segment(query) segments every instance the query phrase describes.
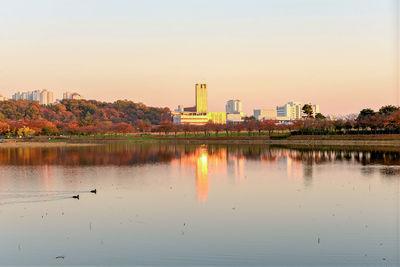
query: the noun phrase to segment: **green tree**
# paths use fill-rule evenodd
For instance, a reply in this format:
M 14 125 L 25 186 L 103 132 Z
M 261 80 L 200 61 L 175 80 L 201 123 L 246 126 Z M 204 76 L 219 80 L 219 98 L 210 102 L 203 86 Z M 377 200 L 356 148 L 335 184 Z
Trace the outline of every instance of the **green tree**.
M 318 112 L 315 116 L 316 119 L 326 119 L 326 118 L 323 114 L 319 113 Z
M 313 114 L 313 110 L 311 105 L 309 104 L 305 104 L 302 108 L 302 110 L 306 115 L 309 118 L 311 118 Z
M 391 105 L 385 105 L 387 106 L 383 106 L 378 110 L 379 114 L 384 115 L 390 115 L 399 110 L 399 107 L 398 107 Z
M 375 115 L 375 111 L 369 108 L 365 109 L 362 109 L 359 114 L 358 117 L 358 118 L 363 117 L 371 116 Z

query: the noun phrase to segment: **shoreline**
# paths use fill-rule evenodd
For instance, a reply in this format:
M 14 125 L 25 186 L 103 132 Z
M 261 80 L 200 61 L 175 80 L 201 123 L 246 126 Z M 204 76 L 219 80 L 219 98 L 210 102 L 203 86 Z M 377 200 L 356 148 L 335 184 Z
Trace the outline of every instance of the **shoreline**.
M 92 146 L 118 142 L 124 142 L 134 144 L 188 144 L 199 145 L 203 144 L 224 145 L 265 145 L 302 146 L 306 147 L 323 146 L 341 147 L 346 146 L 359 146 L 363 147 L 374 146 L 380 146 L 396 148 L 400 148 L 400 135 L 381 136 L 353 136 L 293 136 L 282 139 L 270 139 L 269 136 L 214 136 L 182 137 L 163 137 L 159 136 L 139 137 L 133 137 L 110 138 L 99 136 L 92 136 L 80 138 L 57 138 L 50 141 L 46 138 L 41 137 L 25 139 L 9 139 L 0 144 L 0 148 L 36 147 L 67 147 Z
M 160 143 L 187 144 L 204 144 L 227 145 L 231 144 L 238 145 L 242 144 L 245 145 L 291 145 L 314 146 L 387 146 L 396 147 L 400 148 L 400 140 L 289 140 L 291 139 L 285 140 L 238 140 L 240 139 L 226 140 L 195 139 L 191 140 L 189 139 L 175 140 L 177 139 L 168 140 L 160 140 Z
M 100 144 L 92 143 L 76 143 L 61 141 L 63 142 L 52 142 L 34 141 L 30 141 L 28 142 L 24 141 L 21 141 L 17 142 L 8 142 L 0 143 L 0 149 L 5 148 L 45 148 L 66 147 L 76 147 L 95 146 Z

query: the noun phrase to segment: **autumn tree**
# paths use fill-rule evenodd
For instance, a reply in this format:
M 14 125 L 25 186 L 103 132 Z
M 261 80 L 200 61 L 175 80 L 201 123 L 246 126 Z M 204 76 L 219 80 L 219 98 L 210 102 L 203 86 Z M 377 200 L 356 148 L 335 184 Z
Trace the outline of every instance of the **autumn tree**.
M 263 121 L 262 122 L 262 128 L 269 133 L 268 134 L 268 135 L 272 135 L 271 134 L 276 128 L 276 122 L 273 120 L 265 120 Z

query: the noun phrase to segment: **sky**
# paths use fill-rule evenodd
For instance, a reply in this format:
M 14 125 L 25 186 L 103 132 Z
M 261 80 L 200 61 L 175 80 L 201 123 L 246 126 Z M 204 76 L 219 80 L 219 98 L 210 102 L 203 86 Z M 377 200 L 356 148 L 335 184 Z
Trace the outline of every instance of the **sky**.
M 341 114 L 358 113 L 360 109 L 369 107 L 376 109 L 385 104 L 398 104 L 398 91 L 397 86 L 399 45 L 396 41 L 396 0 L 145 0 L 56 0 L 0 0 L 0 94 L 10 98 L 14 92 L 47 88 L 55 92 L 55 97 L 61 98 L 64 91 L 78 92 L 86 98 L 107 101 L 126 99 L 152 106 L 175 108 L 179 105 L 194 106 L 194 83 L 208 83 L 209 111 L 224 111 L 226 100 L 240 98 L 245 112 L 251 115 L 255 108 L 272 108 L 290 101 L 319 104 L 323 114 Z

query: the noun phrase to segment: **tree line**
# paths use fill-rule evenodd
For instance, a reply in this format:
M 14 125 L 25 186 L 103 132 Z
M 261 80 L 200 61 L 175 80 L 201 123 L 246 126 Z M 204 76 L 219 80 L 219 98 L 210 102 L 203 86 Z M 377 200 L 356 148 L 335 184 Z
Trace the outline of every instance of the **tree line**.
M 206 136 L 223 134 L 228 135 L 239 134 L 258 135 L 270 135 L 274 133 L 308 134 L 399 133 L 400 125 L 400 111 L 399 107 L 389 105 L 381 107 L 378 111 L 367 109 L 361 110 L 358 115 L 350 116 L 340 119 L 331 120 L 319 113 L 312 116 L 312 110 L 307 105 L 303 108 L 306 118 L 285 124 L 274 120 L 256 120 L 253 116 L 245 118 L 244 122 L 231 124 L 217 124 L 210 122 L 202 126 L 184 125 L 177 125 L 172 123 L 169 108 L 150 107 L 143 104 L 125 100 L 120 100 L 110 103 L 91 100 L 63 100 L 58 104 L 44 106 L 35 101 L 19 100 L 9 100 L 0 102 L 0 135 L 13 136 L 52 135 L 90 135 L 123 134 L 138 132 L 155 132 L 176 135 L 180 134 L 187 135 L 191 133 L 201 133 Z
M 320 113 L 313 115 L 311 110 L 307 107 L 306 117 L 287 124 L 279 122 L 275 120 L 256 120 L 253 116 L 249 117 L 245 117 L 244 121 L 240 123 L 228 124 L 215 124 L 210 122 L 202 126 L 186 125 L 176 125 L 169 122 L 162 122 L 155 130 L 162 133 L 176 135 L 179 133 L 186 135 L 190 133 L 196 134 L 201 133 L 207 136 L 213 134 L 218 135 L 222 133 L 226 135 L 231 135 L 241 133 L 246 133 L 249 135 L 270 135 L 274 133 L 309 134 L 357 134 L 400 133 L 400 111 L 399 107 L 389 105 L 381 107 L 377 112 L 371 109 L 362 109 L 358 115 L 352 115 L 339 119 L 329 119 Z
M 128 133 L 135 132 L 138 127 L 149 127 L 160 124 L 170 112 L 169 108 L 164 108 L 150 107 L 143 104 L 125 100 L 119 100 L 112 103 L 103 102 L 92 100 L 74 100 L 70 99 L 62 100 L 59 104 L 47 105 L 40 105 L 37 101 L 15 100 L 0 101 L 0 135 L 20 136 L 39 135 L 53 135 L 66 134 L 71 135 L 84 134 L 88 135 L 97 134 Z

